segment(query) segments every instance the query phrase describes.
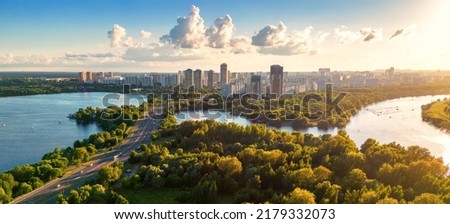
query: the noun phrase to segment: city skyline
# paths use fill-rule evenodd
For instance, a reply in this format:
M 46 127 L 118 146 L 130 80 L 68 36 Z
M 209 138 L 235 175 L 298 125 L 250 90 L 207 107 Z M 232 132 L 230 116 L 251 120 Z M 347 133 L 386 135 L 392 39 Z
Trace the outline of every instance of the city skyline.
M 341 2 L 332 0 L 316 2 L 306 1 L 266 1 L 262 3 L 253 0 L 217 2 L 209 1 L 129 1 L 61 2 L 50 0 L 38 1 L 22 1 L 0 0 L 0 26 L 4 29 L 0 38 L 0 71 L 72 71 L 95 70 L 126 72 L 156 71 L 161 72 L 172 72 L 191 67 L 216 70 L 218 64 L 225 62 L 234 71 L 266 71 L 269 65 L 281 64 L 289 71 L 306 71 L 328 66 L 336 70 L 372 70 L 393 67 L 401 69 L 430 70 L 449 70 L 450 47 L 446 42 L 450 37 L 450 32 L 443 28 L 449 19 L 450 2 L 442 0 L 430 2 L 422 0 L 410 1 L 402 0 L 393 2 L 388 0 L 374 1 L 352 1 Z

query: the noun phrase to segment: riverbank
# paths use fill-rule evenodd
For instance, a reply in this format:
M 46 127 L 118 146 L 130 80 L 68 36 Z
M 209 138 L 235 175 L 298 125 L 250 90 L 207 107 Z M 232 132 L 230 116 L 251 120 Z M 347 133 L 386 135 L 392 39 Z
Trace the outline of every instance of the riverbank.
M 422 106 L 422 119 L 427 122 L 435 126 L 444 130 L 448 133 L 450 133 L 450 99 L 446 99 L 442 100 L 439 100 Z
M 0 81 L 0 97 L 21 96 L 44 94 L 74 93 L 81 92 L 114 92 L 119 93 L 123 92 L 122 88 L 121 86 L 101 84 L 89 84 L 81 83 L 76 79 L 68 81 L 50 81 L 35 79 L 4 79 Z
M 108 120 L 111 124 L 107 125 L 108 129 L 91 135 L 87 138 L 75 141 L 72 146 L 64 148 L 56 148 L 51 152 L 44 154 L 39 162 L 32 164 L 19 165 L 8 171 L 0 174 L 0 199 L 0 203 L 8 203 L 15 198 L 19 197 L 43 186 L 47 183 L 52 181 L 65 175 L 68 170 L 74 169 L 89 161 L 96 155 L 115 150 L 129 135 L 129 129 L 136 120 L 125 119 L 123 116 L 113 120 Z M 102 109 L 104 113 L 119 114 L 124 110 L 118 107 Z M 138 113 L 137 107 L 131 106 L 128 111 L 131 113 Z
M 389 100 L 406 97 L 417 97 L 421 96 L 450 94 L 450 83 L 440 82 L 415 85 L 400 85 L 369 87 L 351 88 L 341 88 L 335 89 L 332 93 L 318 92 L 306 92 L 280 98 L 281 99 L 265 99 L 250 101 L 246 99 L 241 99 L 239 104 L 229 102 L 225 105 L 228 111 L 236 115 L 242 116 L 255 123 L 262 123 L 277 127 L 286 126 L 290 126 L 296 129 L 302 129 L 312 127 L 317 127 L 324 130 L 331 128 L 344 128 L 351 122 L 351 118 L 357 114 L 362 109 L 370 105 Z M 195 102 L 189 104 L 190 108 L 202 108 L 205 110 L 209 109 L 209 103 L 204 99 L 203 107 L 194 104 Z
M 389 100 L 373 104 L 363 108 L 354 115 L 346 127 L 340 129 L 338 128 L 320 129 L 316 127 L 295 128 L 290 125 L 274 126 L 266 125 L 272 129 L 291 132 L 297 131 L 306 134 L 311 134 L 315 136 L 324 135 L 333 135 L 337 134 L 339 130 L 345 130 L 355 142 L 357 146 L 361 146 L 368 138 L 372 138 L 384 144 L 388 144 L 392 142 L 406 146 L 412 146 L 417 145 L 429 149 L 434 156 L 438 157 L 442 157 L 446 164 L 450 164 L 450 135 L 422 120 L 421 115 L 421 106 L 437 100 L 450 97 L 450 95 L 434 95 L 415 97 L 406 97 Z M 224 123 L 229 123 L 231 122 L 246 126 L 253 124 L 253 122 L 241 116 L 235 116 L 221 112 L 215 116 L 219 118 L 209 118 Z M 208 117 L 202 117 L 201 114 L 192 112 L 177 114 L 178 123 L 180 123 L 185 120 L 203 120 Z

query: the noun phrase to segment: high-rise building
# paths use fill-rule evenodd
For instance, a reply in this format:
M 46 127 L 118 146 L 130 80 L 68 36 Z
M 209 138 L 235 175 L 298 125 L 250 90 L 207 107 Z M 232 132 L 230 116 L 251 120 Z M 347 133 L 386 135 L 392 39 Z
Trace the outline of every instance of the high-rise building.
M 198 69 L 194 71 L 194 83 L 195 89 L 200 89 L 202 86 L 202 70 Z
M 208 88 L 213 89 L 214 89 L 214 85 L 216 81 L 215 78 L 214 72 L 213 70 L 209 70 L 207 74 L 208 82 Z
M 394 77 L 395 73 L 395 68 L 393 67 L 389 67 L 391 68 L 387 69 L 385 73 L 388 79 L 393 80 L 395 76 Z
M 192 69 L 188 69 L 184 71 L 185 82 L 184 83 L 186 88 L 187 88 L 193 85 L 194 79 L 193 75 L 193 71 Z
M 87 79 L 88 80 L 93 81 L 94 80 L 93 73 L 94 72 L 89 71 L 87 73 L 86 71 Z
M 262 89 L 261 81 L 261 77 L 260 75 L 256 75 L 252 74 L 251 77 L 251 79 L 250 92 L 255 94 L 260 95 L 262 92 L 261 87 Z
M 79 72 L 79 81 L 82 82 L 86 82 L 87 78 L 87 75 L 85 71 L 81 72 Z
M 227 66 L 227 65 L 228 64 L 224 63 L 220 65 L 220 79 L 221 85 L 224 85 L 229 83 L 229 72 Z
M 283 93 L 283 67 L 279 65 L 272 65 L 270 68 L 270 92 L 272 94 L 277 94 L 277 97 L 281 96 Z

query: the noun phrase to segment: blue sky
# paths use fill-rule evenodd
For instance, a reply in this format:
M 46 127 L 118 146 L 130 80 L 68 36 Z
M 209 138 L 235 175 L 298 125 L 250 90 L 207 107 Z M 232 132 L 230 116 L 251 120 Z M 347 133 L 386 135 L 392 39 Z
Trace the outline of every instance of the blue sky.
M 0 70 L 65 70 L 69 71 L 109 69 L 123 71 L 174 71 L 192 67 L 204 69 L 215 68 L 224 60 L 240 71 L 262 70 L 274 63 L 282 64 L 294 71 L 314 70 L 318 67 L 330 67 L 341 70 L 368 70 L 393 66 L 417 69 L 448 69 L 449 49 L 446 41 L 450 36 L 445 28 L 450 4 L 443 0 L 430 1 L 422 0 L 325 0 L 321 1 L 313 0 L 294 1 L 290 0 L 228 0 L 218 1 L 206 0 L 196 1 L 102 0 L 59 1 L 55 0 L 0 0 Z M 214 33 L 208 32 L 216 19 L 227 15 L 231 18 L 214 27 Z M 176 19 L 182 15 L 193 24 L 179 24 Z M 178 23 L 179 30 L 161 41 L 161 37 L 168 34 Z M 152 32 L 149 38 L 141 36 L 141 31 Z M 198 7 L 190 18 L 191 5 Z M 107 31 L 113 31 L 116 39 L 107 36 Z M 252 58 L 245 63 L 241 60 Z

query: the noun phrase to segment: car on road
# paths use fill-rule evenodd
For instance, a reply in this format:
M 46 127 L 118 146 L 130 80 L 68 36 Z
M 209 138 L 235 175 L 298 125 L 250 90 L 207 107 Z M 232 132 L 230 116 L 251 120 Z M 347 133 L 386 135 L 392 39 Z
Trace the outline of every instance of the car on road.
M 62 185 L 58 184 L 54 187 L 57 188 L 62 187 L 60 186 Z

